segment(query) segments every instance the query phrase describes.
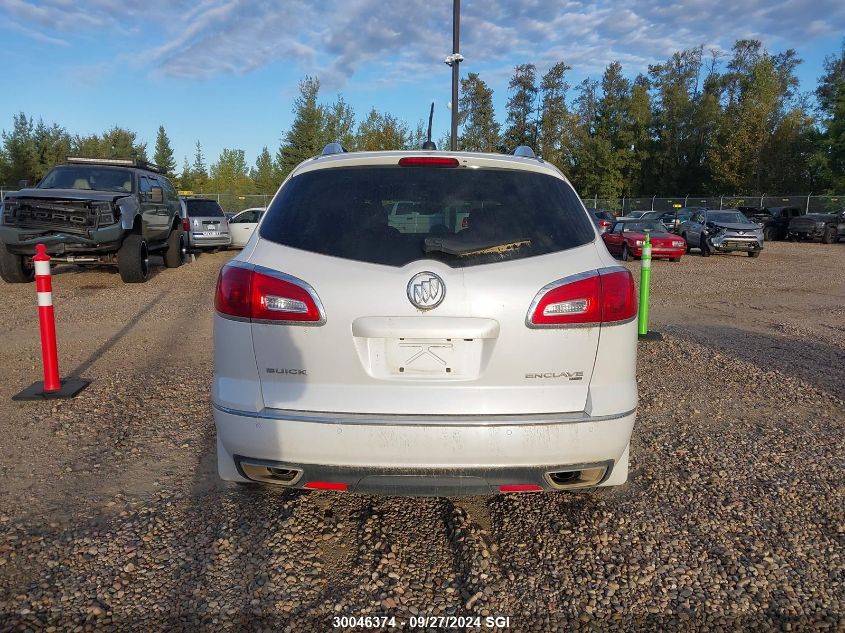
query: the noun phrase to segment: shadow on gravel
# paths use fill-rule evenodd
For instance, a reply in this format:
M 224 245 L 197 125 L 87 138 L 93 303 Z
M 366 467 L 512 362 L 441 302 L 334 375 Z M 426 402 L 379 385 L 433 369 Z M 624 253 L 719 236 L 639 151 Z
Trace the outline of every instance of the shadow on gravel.
M 166 290 L 161 292 L 151 301 L 139 311 L 136 314 L 126 325 L 108 339 L 98 348 L 84 361 L 69 373 L 69 377 L 74 378 L 78 378 L 106 353 L 122 340 L 138 323 L 141 319 L 168 295 L 170 291 Z
M 845 399 L 845 350 L 817 341 L 765 334 L 758 332 L 727 326 L 685 325 L 671 325 L 666 327 L 666 332 L 718 351 L 723 354 L 755 365 L 765 370 L 774 370 L 803 381 L 840 399 Z

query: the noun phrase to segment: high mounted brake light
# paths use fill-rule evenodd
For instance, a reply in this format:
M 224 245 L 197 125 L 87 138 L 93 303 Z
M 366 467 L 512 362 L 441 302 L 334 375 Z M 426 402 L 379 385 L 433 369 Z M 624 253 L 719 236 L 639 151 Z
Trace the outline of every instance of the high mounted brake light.
M 215 310 L 223 316 L 231 319 L 265 323 L 274 323 L 294 325 L 324 325 L 325 317 L 320 301 L 312 287 L 305 282 L 285 274 L 260 267 L 254 268 L 231 264 L 223 267 L 219 275 L 215 295 Z
M 630 272 L 621 268 L 607 268 L 562 279 L 552 283 L 541 289 L 533 301 L 526 317 L 526 325 L 530 328 L 552 328 L 620 323 L 633 319 L 637 313 L 637 304 L 634 291 L 634 282 Z
M 422 157 L 404 157 L 399 160 L 399 165 L 404 167 L 411 166 L 436 167 L 458 167 L 459 163 L 458 159 L 451 157 L 420 156 Z

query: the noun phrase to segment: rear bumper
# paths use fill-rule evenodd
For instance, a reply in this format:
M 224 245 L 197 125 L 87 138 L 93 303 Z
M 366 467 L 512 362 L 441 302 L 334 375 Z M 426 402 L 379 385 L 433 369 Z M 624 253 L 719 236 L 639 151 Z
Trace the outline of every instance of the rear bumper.
M 406 495 L 441 495 L 484 494 L 498 492 L 501 485 L 528 485 L 547 490 L 583 486 L 557 484 L 548 474 L 562 471 L 592 473 L 592 479 L 584 475 L 583 485 L 619 485 L 627 480 L 628 448 L 636 413 L 632 411 L 613 416 L 593 417 L 583 414 L 569 414 L 530 416 L 400 416 L 364 416 L 285 411 L 241 412 L 214 406 L 214 415 L 218 439 L 218 470 L 223 480 L 248 481 L 244 464 L 260 464 L 298 472 L 289 482 L 274 482 L 296 488 L 307 488 L 309 483 L 326 481 L 344 484 L 349 491 Z
M 192 233 L 189 237 L 189 246 L 196 248 L 207 248 L 223 246 L 229 246 L 231 243 L 231 237 L 229 233 L 221 236 L 213 237 L 197 236 Z

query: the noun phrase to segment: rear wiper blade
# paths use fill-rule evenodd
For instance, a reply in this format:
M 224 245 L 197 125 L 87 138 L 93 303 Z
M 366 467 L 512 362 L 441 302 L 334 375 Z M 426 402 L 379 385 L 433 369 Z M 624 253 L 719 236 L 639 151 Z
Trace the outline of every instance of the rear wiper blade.
M 472 255 L 489 254 L 500 254 L 531 245 L 531 239 L 520 239 L 504 241 L 500 240 L 476 240 L 468 241 L 464 239 L 428 237 L 424 239 L 424 253 L 440 252 L 461 257 Z

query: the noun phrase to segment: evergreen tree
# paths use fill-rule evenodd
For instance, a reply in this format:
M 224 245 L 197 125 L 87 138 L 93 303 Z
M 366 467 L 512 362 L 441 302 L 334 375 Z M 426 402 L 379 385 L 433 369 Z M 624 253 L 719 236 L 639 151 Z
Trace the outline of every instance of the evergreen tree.
M 406 141 L 406 145 L 408 149 L 421 149 L 423 145 L 427 140 L 427 121 L 419 120 L 413 130 L 410 130 Z
M 355 122 L 355 117 L 353 108 L 345 102 L 342 95 L 338 95 L 336 101 L 331 105 L 323 108 L 323 145 L 335 142 L 341 143 L 346 149 L 352 151 L 355 138 L 354 126 Z
M 262 194 L 273 194 L 277 190 L 281 183 L 277 168 L 267 147 L 265 145 L 257 157 L 255 165 L 252 169 L 250 174 L 254 184 L 255 192 Z
M 651 134 L 652 122 L 652 108 L 649 90 L 649 80 L 644 76 L 639 74 L 633 83 L 629 100 L 627 117 L 630 125 L 632 148 L 631 163 L 625 175 L 625 191 L 634 196 L 654 190 L 651 186 L 653 172 L 650 167 L 653 145 Z
M 164 170 L 165 174 L 171 177 L 175 176 L 176 164 L 172 148 L 168 137 L 163 126 L 159 126 L 156 139 L 154 158 L 154 163 Z
M 182 170 L 178 178 L 178 182 L 180 190 L 193 191 L 193 183 L 194 181 L 192 167 L 188 160 L 187 156 L 184 156 Z
M 210 166 L 210 176 L 208 186 L 214 191 L 243 195 L 252 192 L 252 183 L 245 157 L 245 151 L 238 149 L 228 149 L 224 148 L 217 161 Z
M 825 74 L 820 78 L 816 93 L 824 132 L 817 141 L 818 150 L 811 159 L 821 173 L 821 180 L 832 193 L 845 192 L 845 41 L 838 56 L 828 56 L 825 61 Z
M 410 134 L 406 124 L 390 114 L 381 114 L 373 107 L 368 115 L 359 125 L 356 137 L 355 146 L 358 151 L 399 150 L 407 148 Z
M 89 158 L 102 158 L 101 154 L 102 148 L 100 136 L 94 134 L 83 136 L 75 134 L 72 141 L 73 154 L 77 156 Z
M 577 95 L 575 102 L 575 115 L 572 120 L 570 135 L 573 149 L 573 160 L 570 177 L 579 192 L 585 196 L 597 195 L 600 188 L 600 180 L 599 173 L 601 148 L 598 147 L 595 135 L 598 106 L 598 82 L 590 79 L 585 79 L 576 87 Z
M 540 84 L 541 106 L 541 116 L 539 122 L 538 145 L 535 149 L 546 160 L 566 172 L 570 171 L 574 161 L 572 154 L 572 136 L 571 131 L 572 121 L 566 102 L 567 92 L 570 86 L 565 78 L 566 74 L 572 68 L 563 62 L 558 62 L 549 69 L 542 79 Z
M 282 177 L 286 177 L 300 162 L 319 154 L 322 149 L 325 138 L 324 113 L 317 101 L 320 83 L 316 78 L 306 77 L 299 85 L 300 94 L 295 101 L 293 110 L 294 120 L 286 135 L 277 155 L 277 162 L 280 167 Z
M 191 173 L 192 189 L 202 192 L 207 186 L 209 177 L 206 167 L 205 158 L 202 151 L 201 142 L 197 140 L 195 148 L 195 154 L 194 161 L 191 168 Z
M 35 182 L 36 168 L 36 154 L 34 144 L 32 119 L 28 117 L 21 111 L 13 117 L 13 130 L 7 134 L 4 130 L 2 134 L 3 144 L 3 154 L 4 171 L 1 184 L 10 185 L 16 185 L 21 180 L 29 180 L 31 184 Z
M 623 194 L 630 195 L 630 190 L 625 190 L 626 177 L 629 173 L 632 161 L 632 132 L 628 117 L 630 97 L 630 82 L 623 76 L 621 64 L 617 61 L 607 66 L 602 78 L 602 95 L 597 105 L 596 147 L 601 149 L 601 159 L 598 165 L 601 179 L 598 192 L 602 197 L 617 198 Z
M 507 103 L 507 127 L 504 133 L 503 141 L 507 151 L 511 151 L 520 145 L 536 145 L 537 135 L 537 120 L 535 111 L 537 105 L 538 88 L 536 84 L 536 68 L 534 64 L 520 64 L 515 67 L 514 74 L 509 83 L 509 89 L 511 95 Z
M 55 123 L 48 126 L 40 118 L 33 131 L 33 147 L 35 155 L 33 183 L 44 177 L 49 170 L 56 165 L 64 162 L 71 153 L 71 137 L 65 129 Z
M 132 159 L 147 160 L 146 143 L 138 142 L 136 133 L 130 130 L 116 126 L 103 133 L 100 139 L 100 150 L 99 157 L 103 158 Z
M 462 133 L 459 139 L 459 149 L 470 151 L 495 152 L 499 144 L 500 126 L 495 119 L 493 103 L 493 92 L 477 73 L 469 73 L 467 77 L 460 82 L 461 92 L 459 103 L 459 123 L 462 127 Z

